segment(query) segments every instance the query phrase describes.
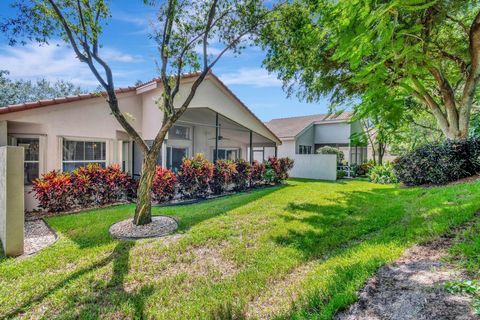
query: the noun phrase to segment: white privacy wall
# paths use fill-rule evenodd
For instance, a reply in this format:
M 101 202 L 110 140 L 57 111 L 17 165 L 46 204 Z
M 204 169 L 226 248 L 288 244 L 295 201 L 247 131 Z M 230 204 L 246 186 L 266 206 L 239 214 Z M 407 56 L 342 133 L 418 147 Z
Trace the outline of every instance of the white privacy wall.
M 294 162 L 294 166 L 290 173 L 290 176 L 296 178 L 303 178 L 325 180 L 336 180 L 336 155 L 324 154 L 296 154 L 293 156 Z

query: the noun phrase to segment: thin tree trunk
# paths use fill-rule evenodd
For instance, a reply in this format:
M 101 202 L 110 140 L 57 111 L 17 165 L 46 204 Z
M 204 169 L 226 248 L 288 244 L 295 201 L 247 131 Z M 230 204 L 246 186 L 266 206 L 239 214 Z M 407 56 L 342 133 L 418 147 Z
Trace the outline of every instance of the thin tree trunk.
M 156 171 L 156 158 L 150 153 L 145 156 L 143 163 L 142 171 L 137 192 L 137 200 L 133 224 L 138 225 L 144 225 L 149 223 L 152 221 L 151 214 L 151 190 L 153 183 Z
M 380 140 L 378 143 L 378 163 L 379 165 L 383 165 L 383 161 L 384 147 L 382 142 Z

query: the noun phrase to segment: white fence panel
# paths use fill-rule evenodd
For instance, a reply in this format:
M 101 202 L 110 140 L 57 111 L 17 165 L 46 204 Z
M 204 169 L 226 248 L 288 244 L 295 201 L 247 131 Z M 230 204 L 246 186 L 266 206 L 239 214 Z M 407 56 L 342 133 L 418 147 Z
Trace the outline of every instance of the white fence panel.
M 336 172 L 337 162 L 336 155 L 324 154 L 295 154 L 294 158 L 294 166 L 290 173 L 291 177 L 299 178 L 303 178 L 325 180 L 336 180 Z

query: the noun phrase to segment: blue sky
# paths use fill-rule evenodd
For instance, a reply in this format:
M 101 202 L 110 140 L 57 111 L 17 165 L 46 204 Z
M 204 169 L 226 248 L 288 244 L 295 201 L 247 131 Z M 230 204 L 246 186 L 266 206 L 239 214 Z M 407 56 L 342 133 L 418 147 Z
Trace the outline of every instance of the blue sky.
M 158 55 L 154 41 L 149 39 L 150 21 L 155 16 L 154 8 L 144 6 L 140 0 L 116 0 L 111 2 L 112 19 L 106 27 L 101 40 L 103 47 L 101 52 L 111 66 L 114 73 L 115 82 L 117 87 L 132 85 L 138 80 L 147 81 L 159 75 L 154 64 Z M 311 104 L 301 102 L 295 97 L 287 98 L 281 87 L 281 82 L 276 79 L 275 75 L 269 75 L 262 65 L 264 54 L 260 49 L 255 47 L 246 49 L 240 56 L 227 55 L 222 58 L 213 70 L 216 75 L 229 86 L 232 91 L 264 121 L 276 118 L 327 112 L 329 104 L 327 99 Z M 0 70 L 9 70 L 12 78 L 34 79 L 45 77 L 52 80 L 59 79 L 69 80 L 86 88 L 94 88 L 98 85 L 87 67 L 75 59 L 72 50 L 60 41 L 53 42 L 48 46 L 40 47 L 34 43 L 23 46 L 9 47 L 5 37 L 0 36 Z M 2 0 L 0 4 L 0 18 L 7 17 L 15 13 L 9 8 L 10 1 Z

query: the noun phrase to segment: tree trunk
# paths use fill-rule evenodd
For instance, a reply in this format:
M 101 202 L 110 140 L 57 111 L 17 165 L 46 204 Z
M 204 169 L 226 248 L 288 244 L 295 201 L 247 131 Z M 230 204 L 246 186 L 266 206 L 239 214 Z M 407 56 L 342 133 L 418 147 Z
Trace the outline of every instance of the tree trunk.
M 378 143 L 378 165 L 383 165 L 384 146 L 384 145 L 380 140 Z
M 156 158 L 150 153 L 145 156 L 143 163 L 142 171 L 137 192 L 137 200 L 133 224 L 138 225 L 144 225 L 149 223 L 152 221 L 151 216 L 151 190 L 153 183 L 156 171 Z

